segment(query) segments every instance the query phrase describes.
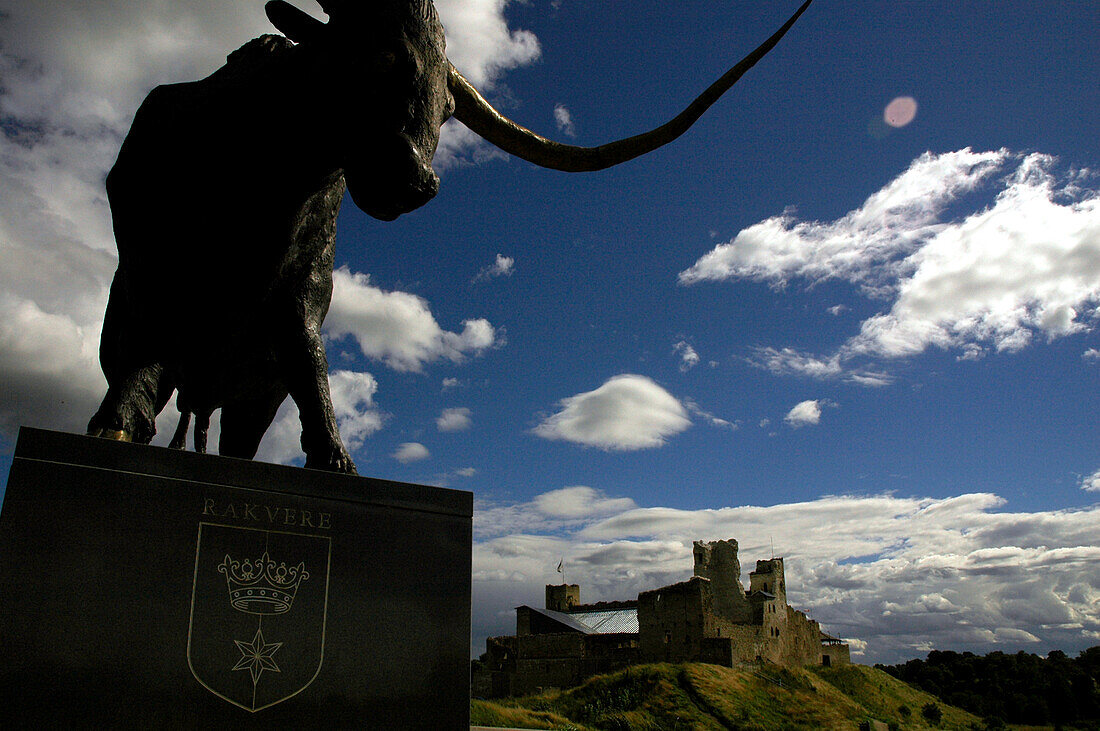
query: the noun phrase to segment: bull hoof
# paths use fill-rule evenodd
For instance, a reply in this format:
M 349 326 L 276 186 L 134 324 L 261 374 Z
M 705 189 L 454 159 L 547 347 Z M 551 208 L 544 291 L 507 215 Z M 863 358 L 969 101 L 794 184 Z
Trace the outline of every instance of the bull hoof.
M 132 436 L 128 431 L 124 430 L 109 429 L 103 428 L 89 430 L 88 435 L 93 437 L 104 438 L 117 441 L 129 442 L 133 441 Z
M 319 455 L 307 455 L 305 467 L 311 469 L 316 469 L 353 475 L 357 475 L 355 464 L 342 446 L 337 445 Z

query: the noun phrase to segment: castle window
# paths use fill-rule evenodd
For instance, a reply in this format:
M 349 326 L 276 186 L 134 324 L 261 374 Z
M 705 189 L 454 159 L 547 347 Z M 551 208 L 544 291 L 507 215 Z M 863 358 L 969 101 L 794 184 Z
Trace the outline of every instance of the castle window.
M 664 641 L 666 644 L 670 643 L 671 639 L 671 631 L 666 629 L 665 634 Z

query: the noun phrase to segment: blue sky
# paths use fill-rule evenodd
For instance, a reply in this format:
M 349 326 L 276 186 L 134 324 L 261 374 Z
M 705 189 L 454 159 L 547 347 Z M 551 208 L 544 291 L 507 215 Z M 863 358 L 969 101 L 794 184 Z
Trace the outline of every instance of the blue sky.
M 586 600 L 623 598 L 690 575 L 691 539 L 738 538 L 745 567 L 775 551 L 787 558 L 792 600 L 872 662 L 916 657 L 929 649 L 1072 651 L 1100 642 L 1100 393 L 1100 186 L 1098 6 L 1092 2 L 882 3 L 817 0 L 785 39 L 682 139 L 646 157 L 598 174 L 561 174 L 506 157 L 450 124 L 435 162 L 443 184 L 436 200 L 391 224 L 373 221 L 347 201 L 339 219 L 337 290 L 326 329 L 334 393 L 360 474 L 474 491 L 474 653 L 488 635 L 512 632 L 516 604 L 538 603 L 561 558 Z M 226 6 L 186 1 L 164 8 L 66 0 L 29 4 L 0 0 L 0 123 L 0 418 L 7 465 L 17 424 L 81 431 L 104 391 L 94 354 L 115 253 L 102 184 L 135 108 L 152 85 L 207 75 L 244 40 L 269 30 L 259 0 Z M 507 116 L 549 137 L 582 145 L 598 144 L 661 124 L 786 20 L 796 2 L 592 3 L 569 0 L 439 0 L 452 60 Z M 265 459 L 300 464 L 294 413 L 289 405 L 261 448 Z

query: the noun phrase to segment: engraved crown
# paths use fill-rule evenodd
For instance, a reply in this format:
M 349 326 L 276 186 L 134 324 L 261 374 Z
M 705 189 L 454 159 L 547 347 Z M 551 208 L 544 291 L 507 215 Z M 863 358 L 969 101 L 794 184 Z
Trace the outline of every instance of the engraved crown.
M 235 609 L 252 614 L 281 614 L 290 610 L 300 582 L 310 578 L 303 561 L 296 566 L 288 566 L 285 562 L 275 563 L 266 551 L 256 560 L 246 559 L 242 562 L 233 559 L 227 554 L 222 563 L 218 565 L 218 571 L 226 575 L 230 602 Z

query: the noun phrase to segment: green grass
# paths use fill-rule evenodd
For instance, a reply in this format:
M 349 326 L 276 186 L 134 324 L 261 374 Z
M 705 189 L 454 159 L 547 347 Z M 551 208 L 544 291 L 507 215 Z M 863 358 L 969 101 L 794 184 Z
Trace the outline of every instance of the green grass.
M 635 666 L 616 673 L 593 677 L 577 688 L 491 702 L 474 700 L 472 714 L 474 725 L 588 731 L 685 731 L 706 730 L 769 731 L 773 729 L 804 731 L 831 729 L 856 731 L 861 721 L 874 718 L 898 729 L 980 729 L 979 719 L 958 709 L 936 702 L 943 714 L 940 724 L 931 726 L 920 710 L 936 699 L 872 668 L 858 665 L 833 668 L 732 668 L 696 663 L 681 665 L 657 664 Z
M 562 731 L 588 731 L 556 713 L 530 710 L 526 708 L 506 705 L 497 702 L 474 699 L 471 703 L 471 725 L 491 727 L 505 727 L 529 729 L 558 729 Z
M 977 717 L 960 709 L 946 704 L 929 694 L 905 683 L 880 670 L 860 665 L 851 665 L 832 668 L 814 667 L 812 672 L 869 712 L 870 716 L 886 722 L 895 721 L 900 729 L 970 729 L 972 724 L 982 727 Z M 938 725 L 933 725 L 921 715 L 922 708 L 931 703 L 937 704 L 942 713 L 942 719 Z M 904 706 L 911 711 L 907 715 L 901 711 Z

